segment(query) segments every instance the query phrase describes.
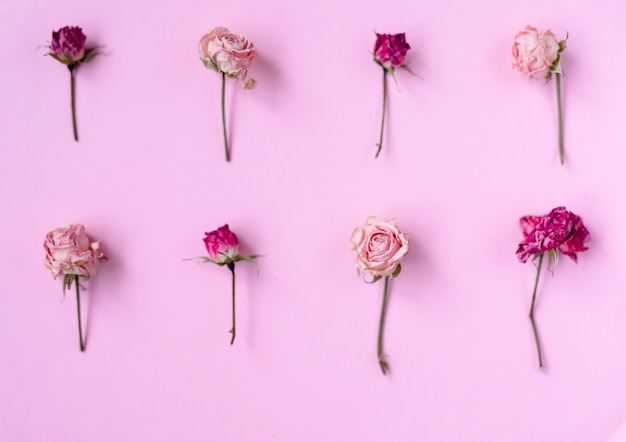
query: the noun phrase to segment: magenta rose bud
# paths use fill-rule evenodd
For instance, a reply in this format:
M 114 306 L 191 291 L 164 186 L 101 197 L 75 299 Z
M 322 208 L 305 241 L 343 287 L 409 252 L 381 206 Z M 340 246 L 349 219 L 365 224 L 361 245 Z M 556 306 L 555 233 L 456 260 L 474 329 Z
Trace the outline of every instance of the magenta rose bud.
M 233 261 L 239 256 L 240 250 L 240 244 L 235 234 L 231 232 L 227 224 L 214 231 L 205 233 L 205 237 L 204 240 L 210 259 L 217 264 L 223 265 Z
M 571 212 L 567 211 L 565 207 L 557 207 L 546 216 L 525 216 L 520 219 L 520 225 L 524 239 L 518 246 L 516 253 L 519 261 L 524 263 L 532 256 L 533 260 L 538 260 L 537 270 L 529 315 L 534 334 L 538 356 L 539 370 L 544 369 L 538 332 L 534 318 L 534 308 L 539 279 L 545 253 L 548 253 L 548 268 L 553 271 L 559 256 L 559 252 L 568 256 L 577 263 L 577 253 L 589 249 L 586 245 L 590 240 L 590 235 L 579 216 Z
M 66 26 L 57 31 L 52 31 L 52 39 L 50 47 L 51 50 L 61 62 L 68 65 L 72 65 L 81 61 L 85 54 L 85 45 L 86 37 L 83 33 L 81 27 L 72 27 Z
M 55 229 L 47 234 L 44 241 L 45 259 L 45 265 L 51 272 L 54 279 L 63 274 L 63 293 L 74 284 L 76 291 L 79 337 L 80 350 L 84 351 L 85 347 L 83 341 L 80 305 L 80 290 L 79 277 L 86 281 L 96 274 L 100 260 L 107 259 L 100 250 L 101 241 L 92 241 L 86 232 L 85 227 L 80 224 L 73 224 Z
M 410 45 L 407 43 L 405 33 L 393 34 L 380 34 L 376 33 L 377 38 L 374 49 L 374 61 L 388 70 L 392 70 L 403 65 L 408 50 L 411 49 Z

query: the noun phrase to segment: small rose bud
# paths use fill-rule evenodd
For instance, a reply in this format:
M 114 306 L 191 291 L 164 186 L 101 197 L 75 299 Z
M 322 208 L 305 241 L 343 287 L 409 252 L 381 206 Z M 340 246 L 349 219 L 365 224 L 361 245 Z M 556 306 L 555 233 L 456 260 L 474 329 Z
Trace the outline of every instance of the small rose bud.
M 214 231 L 205 233 L 204 241 L 210 258 L 213 261 L 218 264 L 227 264 L 234 261 L 239 256 L 240 250 L 240 244 L 235 234 L 231 232 L 227 224 Z
M 53 31 L 50 48 L 53 54 L 63 63 L 69 65 L 73 65 L 79 63 L 85 55 L 85 45 L 86 37 L 83 33 L 81 27 L 72 27 L 66 26 L 57 31 Z

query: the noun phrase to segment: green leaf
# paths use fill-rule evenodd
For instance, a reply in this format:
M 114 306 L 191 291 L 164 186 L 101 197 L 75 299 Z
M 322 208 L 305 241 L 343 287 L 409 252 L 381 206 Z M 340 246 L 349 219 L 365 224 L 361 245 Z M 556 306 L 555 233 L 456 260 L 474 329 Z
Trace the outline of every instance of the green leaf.
M 85 51 L 85 53 L 84 57 L 80 61 L 81 64 L 89 61 L 98 55 L 103 55 L 101 54 L 103 53 L 98 50 L 102 47 L 95 47 L 97 48 L 92 48 Z
M 255 259 L 262 255 L 257 255 L 247 256 L 239 255 L 233 260 L 236 261 L 247 261 L 252 262 L 256 264 L 256 263 Z

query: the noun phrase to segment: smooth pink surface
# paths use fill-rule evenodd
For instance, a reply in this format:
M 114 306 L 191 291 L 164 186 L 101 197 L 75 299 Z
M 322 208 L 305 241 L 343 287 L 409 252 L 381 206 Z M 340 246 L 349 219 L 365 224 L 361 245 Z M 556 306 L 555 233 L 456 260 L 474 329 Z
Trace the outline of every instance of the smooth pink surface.
M 284 0 L 221 2 L 73 1 L 7 0 L 0 2 L 0 78 L 2 86 L 0 145 L 0 441 L 498 441 L 624 441 L 626 417 L 626 245 L 624 104 L 626 99 L 625 2 L 614 0 L 575 2 L 561 0 L 397 2 L 386 10 L 379 2 L 322 0 L 308 4 Z M 553 277 L 546 273 L 540 284 L 536 316 L 542 338 L 547 372 L 539 373 L 528 313 L 535 267 L 516 261 L 520 216 L 547 212 L 560 204 L 582 216 L 593 240 L 577 264 L 562 258 Z M 365 285 L 357 275 L 349 237 L 369 214 L 394 219 L 413 239 L 399 279 L 392 281 L 385 339 L 392 375 L 382 377 L 376 359 L 376 334 L 383 284 Z M 43 265 L 43 239 L 47 231 L 67 223 L 83 223 L 108 257 L 83 298 L 88 351 L 79 353 L 74 297 L 62 301 L 60 281 L 54 281 Z M 204 68 L 197 55 L 198 38 L 219 24 L 248 34 L 260 54 L 249 69 L 259 86 L 250 92 L 229 81 L 227 103 L 234 161 L 224 162 L 219 101 L 220 77 Z M 511 69 L 513 36 L 527 24 L 551 29 L 559 39 L 570 33 L 563 65 L 566 166 L 558 165 L 555 83 L 532 82 Z M 254 264 L 238 264 L 238 332 L 235 346 L 229 346 L 230 280 L 227 269 L 182 260 L 204 254 L 203 233 L 227 223 L 238 234 L 245 254 L 260 254 L 258 275 Z M 78 145 L 72 139 L 67 68 L 42 54 L 51 31 L 65 25 L 82 25 L 89 44 L 105 44 L 108 53 L 81 67 L 77 74 Z M 382 98 L 381 69 L 370 59 L 376 32 L 406 32 L 411 47 L 406 63 L 424 80 L 399 70 L 397 87 L 390 83 L 387 133 L 381 157 L 374 161 Z

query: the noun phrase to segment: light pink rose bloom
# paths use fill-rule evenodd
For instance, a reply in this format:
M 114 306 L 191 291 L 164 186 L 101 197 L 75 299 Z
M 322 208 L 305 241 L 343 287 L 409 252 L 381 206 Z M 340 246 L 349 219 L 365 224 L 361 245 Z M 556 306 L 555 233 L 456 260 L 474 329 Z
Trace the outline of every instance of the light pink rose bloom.
M 531 79 L 549 79 L 552 73 L 561 73 L 560 60 L 559 54 L 565 47 L 565 42 L 559 42 L 550 30 L 545 31 L 541 31 L 531 26 L 527 26 L 516 34 L 512 51 L 514 60 L 513 65 L 513 69 L 522 72 Z
M 216 27 L 201 38 L 198 48 L 201 59 L 206 67 L 225 74 L 230 77 L 242 80 L 245 89 L 253 89 L 256 85 L 256 81 L 248 76 L 247 71 L 257 54 L 254 46 L 245 35 L 235 33 L 224 27 Z
M 355 229 L 350 238 L 357 255 L 355 262 L 360 271 L 368 273 L 375 277 L 397 276 L 397 270 L 403 258 L 409 250 L 409 235 L 400 231 L 396 225 L 394 220 L 384 221 L 376 217 L 372 216 L 367 219 L 365 224 Z
M 46 267 L 52 272 L 52 276 L 56 279 L 60 275 L 77 275 L 87 279 L 96 274 L 100 259 L 104 258 L 104 254 L 100 251 L 101 241 L 91 241 L 85 230 L 85 226 L 78 224 L 71 225 L 58 228 L 48 233 L 45 238 L 44 247 L 46 253 L 45 262 Z

